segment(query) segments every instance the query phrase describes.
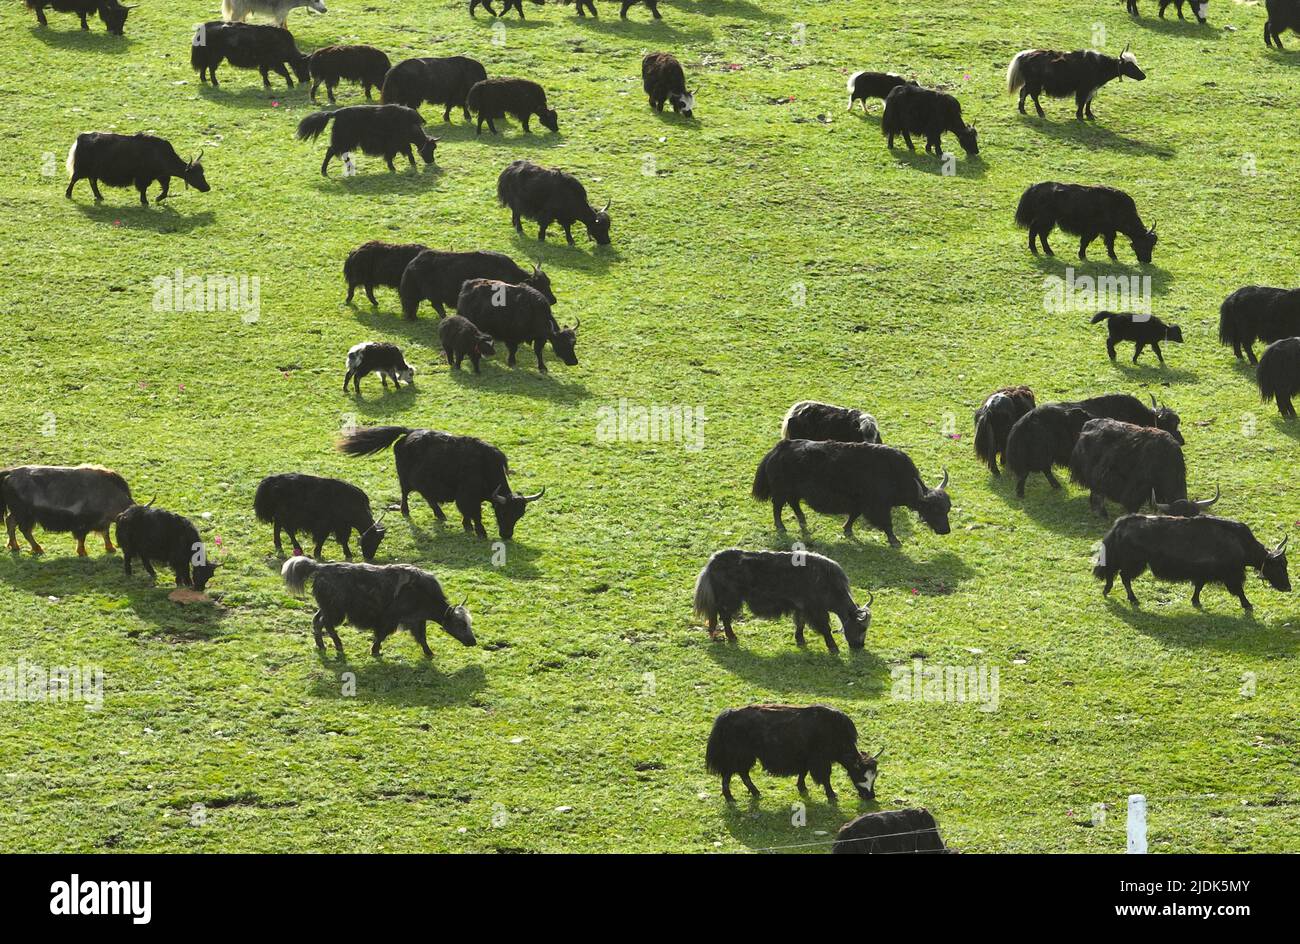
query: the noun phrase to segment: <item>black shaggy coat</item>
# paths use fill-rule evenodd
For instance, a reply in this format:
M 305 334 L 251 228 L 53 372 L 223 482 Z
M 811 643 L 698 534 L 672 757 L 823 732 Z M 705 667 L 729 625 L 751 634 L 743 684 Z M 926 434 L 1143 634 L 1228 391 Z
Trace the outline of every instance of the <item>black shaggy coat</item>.
M 200 25 L 191 45 L 191 65 L 199 74 L 200 80 L 219 88 L 216 70 L 224 61 L 237 68 L 258 69 L 265 87 L 270 88 L 269 72 L 281 74 L 290 88 L 295 84 L 289 73 L 290 66 L 301 83 L 310 81 L 309 57 L 298 49 L 291 33 L 286 29 L 276 26 L 235 22 L 210 21 Z
M 86 19 L 92 14 L 97 14 L 110 34 L 118 36 L 124 35 L 124 26 L 130 9 L 120 4 L 117 0 L 25 0 L 26 6 L 34 12 L 40 27 L 49 26 L 45 13 L 46 8 L 62 13 L 73 13 L 79 17 L 81 30 L 86 31 L 90 28 Z
M 132 575 L 132 558 L 138 560 L 150 577 L 157 578 L 152 562 L 166 563 L 174 573 L 176 586 L 203 591 L 214 573 L 217 565 L 208 559 L 206 547 L 194 525 L 185 517 L 160 509 L 133 504 L 117 518 L 116 530 L 118 547 L 122 551 L 125 574 Z
M 530 118 L 535 115 L 544 127 L 552 131 L 558 131 L 557 111 L 548 107 L 545 91 L 540 84 L 529 80 L 516 78 L 493 78 L 480 81 L 471 88 L 467 97 L 466 106 L 477 118 L 476 135 L 481 133 L 485 121 L 493 134 L 498 133 L 493 120 L 510 115 L 522 124 L 525 133 L 530 133 Z
M 463 605 L 451 605 L 435 575 L 409 565 L 323 564 L 305 557 L 292 557 L 282 566 L 282 578 L 294 593 L 301 593 L 309 580 L 313 582 L 312 591 L 319 608 L 313 618 L 313 630 L 317 650 L 324 651 L 323 633 L 328 631 L 339 657 L 343 656 L 343 648 L 335 628 L 345 620 L 356 627 L 373 631 L 371 655 L 378 658 L 382 641 L 400 628 L 406 628 L 421 647 L 427 659 L 433 657 L 426 638 L 426 624 L 432 620 L 463 645 L 476 646 L 470 614 Z
M 538 221 L 538 239 L 544 241 L 547 229 L 553 221 L 563 227 L 568 245 L 574 245 L 571 229 L 574 222 L 582 222 L 591 238 L 599 245 L 609 245 L 610 219 L 607 212 L 609 203 L 599 212 L 590 204 L 584 187 L 574 176 L 558 169 L 542 167 L 530 161 L 521 159 L 510 163 L 499 176 L 497 191 L 500 205 L 511 210 L 513 227 L 522 235 L 522 217 Z
M 910 134 L 923 135 L 926 139 L 926 152 L 942 155 L 941 134 L 947 132 L 955 134 L 964 151 L 971 156 L 979 153 L 976 128 L 964 123 L 960 104 L 956 98 L 946 93 L 911 85 L 899 85 L 886 96 L 881 128 L 889 148 L 893 148 L 895 136 L 901 135 L 909 149 L 915 150 Z
M 394 159 L 397 154 L 405 154 L 413 171 L 418 169 L 413 151 L 417 148 L 425 164 L 433 163 L 437 139 L 426 135 L 419 112 L 401 105 L 359 105 L 311 114 L 298 124 L 297 137 L 301 140 L 314 140 L 322 134 L 329 123 L 333 121 L 330 140 L 321 168 L 322 175 L 327 176 L 328 165 L 332 158 L 357 150 L 367 154 L 383 157 L 390 172 L 395 172 Z
M 275 551 L 283 555 L 281 532 L 287 532 L 295 554 L 303 554 L 296 535 L 300 531 L 311 535 L 314 542 L 313 556 L 319 559 L 325 542 L 331 535 L 339 542 L 347 559 L 352 558 L 349 540 L 353 529 L 358 533 L 361 551 L 365 560 L 372 561 L 386 531 L 373 519 L 369 498 L 362 489 L 341 480 L 298 473 L 270 475 L 261 481 L 255 493 L 254 510 L 258 520 L 273 525 Z
M 948 514 L 952 503 L 946 491 L 947 471 L 938 487 L 927 490 L 913 461 L 903 451 L 883 445 L 781 439 L 764 457 L 758 466 L 751 493 L 756 500 L 771 501 L 775 529 L 785 532 L 780 510 L 788 504 L 803 530 L 808 526 L 799 502 L 806 501 L 813 510 L 826 514 L 847 514 L 844 532 L 851 539 L 853 524 L 859 516 L 886 535 L 891 546 L 901 546 L 892 528 L 892 508 L 911 507 L 936 534 L 950 533 Z
M 1262 401 L 1275 401 L 1281 415 L 1288 419 L 1295 419 L 1297 412 L 1291 400 L 1300 392 L 1300 337 L 1291 337 L 1276 341 L 1265 350 L 1259 361 L 1256 378 Z
M 994 475 L 1000 475 L 998 461 L 1000 455 L 1005 463 L 1006 444 L 1011 429 L 1018 420 L 1037 405 L 1031 389 L 1025 386 L 1001 388 L 988 397 L 974 415 L 974 445 L 976 456 L 987 465 Z
M 1257 341 L 1272 342 L 1288 337 L 1300 335 L 1300 290 L 1254 285 L 1235 290 L 1225 299 L 1220 308 L 1219 337 L 1221 343 L 1232 346 L 1236 357 L 1241 360 L 1243 353 L 1252 365 L 1258 362 L 1252 345 Z
M 1186 444 L 1180 429 L 1181 420 L 1178 413 L 1168 407 L 1158 405 L 1152 396 L 1152 403 L 1149 407 L 1137 398 L 1127 394 L 1105 394 L 1083 400 L 1058 403 L 1061 407 L 1082 409 L 1095 418 L 1112 419 L 1136 425 L 1161 429 L 1170 434 L 1180 446 Z
M 1106 517 L 1105 501 L 1109 499 L 1121 505 L 1127 512 L 1133 513 L 1152 500 L 1169 503 L 1187 498 L 1185 463 L 1181 448 L 1176 440 L 1164 431 L 1108 419 L 1092 419 L 1083 427 L 1070 458 L 1070 472 L 1073 481 L 1091 490 L 1090 505 L 1101 517 Z
M 732 777 L 738 775 L 754 798 L 760 795 L 749 774 L 756 761 L 767 772 L 776 776 L 797 776 L 799 792 L 806 792 L 805 778 L 810 775 L 815 783 L 823 787 L 828 801 L 834 802 L 837 798 L 830 782 L 832 767 L 837 763 L 844 767 L 860 797 L 869 800 L 873 798 L 878 769 L 876 758 L 857 750 L 857 730 L 852 720 L 842 712 L 825 705 L 800 706 L 760 704 L 725 710 L 715 720 L 706 749 L 706 769 L 722 778 L 722 794 L 729 803 L 734 801 L 730 788 Z
M 849 76 L 846 89 L 849 95 L 849 103 L 848 110 L 852 110 L 854 103 L 861 101 L 862 111 L 866 114 L 866 99 L 871 98 L 885 99 L 894 88 L 904 85 L 919 86 L 916 80 L 909 80 L 900 75 L 882 72 L 861 71 Z
M 881 437 L 876 419 L 865 411 L 812 401 L 801 401 L 792 405 L 781 424 L 781 438 L 823 441 L 830 440 L 844 442 L 882 443 Z
M 98 183 L 113 187 L 136 186 L 142 206 L 148 204 L 147 190 L 155 181 L 161 185 L 155 203 L 168 198 L 171 179 L 176 176 L 202 193 L 210 190 L 201 161 L 202 154 L 188 162 L 182 160 L 168 140 L 148 134 L 125 135 L 107 132 L 80 133 L 70 150 L 66 163 L 70 178 L 64 196 L 70 198 L 77 180 L 88 179 L 95 201 L 103 200 Z
M 1300 33 L 1300 0 L 1265 0 L 1267 18 L 1264 27 L 1264 38 L 1267 46 L 1283 50 L 1282 34 L 1288 30 Z
M 493 355 L 495 351 L 493 338 L 479 329 L 469 320 L 458 315 L 453 315 L 442 320 L 438 331 L 440 343 L 449 366 L 459 370 L 465 357 L 470 358 L 475 375 L 480 373 L 480 364 L 482 357 Z
M 458 313 L 505 346 L 508 352 L 508 365 L 515 366 L 517 350 L 521 344 L 532 343 L 539 372 L 548 372 L 542 355 L 548 341 L 556 355 L 568 366 L 577 366 L 576 345 L 577 324 L 572 328 L 561 328 L 551 312 L 551 306 L 543 294 L 528 285 L 516 285 L 488 279 L 474 279 L 464 283 L 456 305 Z
M 394 66 L 385 77 L 381 92 L 381 102 L 417 109 L 425 102 L 444 106 L 444 121 L 449 121 L 452 108 L 461 108 L 466 122 L 471 118 L 467 103 L 468 94 L 473 85 L 487 78 L 486 68 L 477 60 L 463 56 L 409 58 Z
M 1108 82 L 1126 77 L 1138 81 L 1145 80 L 1145 75 L 1127 50 L 1117 58 L 1092 50 L 1081 50 L 1070 52 L 1037 49 L 1023 51 L 1014 57 L 1008 68 L 1007 87 L 1009 94 L 1019 92 L 1019 111 L 1024 115 L 1026 97 L 1032 98 L 1039 117 L 1045 116 L 1038 97 L 1044 92 L 1052 98 L 1076 97 L 1076 119 L 1094 118 L 1091 105 L 1097 91 Z
M 831 850 L 832 854 L 935 854 L 948 852 L 940 835 L 934 817 L 924 807 L 866 813 L 844 824 L 838 831 Z
M 44 551 L 32 534 L 32 527 L 38 524 L 48 532 L 71 532 L 77 541 L 77 554 L 86 556 L 85 538 L 92 531 L 102 534 L 106 551 L 114 551 L 108 530 L 119 515 L 134 503 L 128 485 L 118 473 L 98 466 L 84 465 L 72 467 L 48 466 L 23 466 L 0 470 L 0 520 L 6 521 L 9 550 L 19 551 L 15 531 L 21 531 L 35 555 Z
M 1016 225 L 1029 230 L 1029 249 L 1037 255 L 1035 240 L 1039 240 L 1046 255 L 1054 255 L 1046 238 L 1057 225 L 1065 232 L 1080 237 L 1079 258 L 1086 259 L 1087 246 L 1099 236 L 1104 240 L 1109 258 L 1118 261 L 1113 246 L 1117 232 L 1128 237 L 1139 262 L 1150 263 L 1157 238 L 1154 224 L 1148 231 L 1138 214 L 1133 199 L 1122 191 L 1111 187 L 1045 182 L 1030 186 L 1021 197 L 1015 215 Z
M 1107 340 L 1106 345 L 1109 358 L 1114 362 L 1117 358 L 1116 345 L 1121 342 L 1131 342 L 1136 345 L 1132 360 L 1134 364 L 1145 347 L 1150 346 L 1161 364 L 1165 364 L 1159 342 L 1183 343 L 1181 328 L 1176 325 L 1167 325 L 1160 319 L 1153 316 L 1141 316 L 1100 311 L 1091 320 L 1092 325 L 1105 321 L 1107 326 Z
M 1031 410 L 1013 424 L 1006 441 L 1005 458 L 1007 468 L 1016 478 L 1016 495 L 1024 498 L 1026 480 L 1033 471 L 1042 473 L 1053 489 L 1060 489 L 1060 484 L 1053 474 L 1053 466 L 1067 466 L 1083 426 L 1094 418 L 1084 410 L 1046 403 Z
M 334 91 L 340 81 L 347 80 L 362 85 L 367 100 L 372 100 L 372 89 L 380 89 L 391 64 L 389 58 L 382 50 L 370 45 L 332 45 L 314 51 L 309 57 L 309 70 L 312 81 L 310 92 L 311 100 L 315 102 L 319 86 L 325 85 L 329 102 L 333 104 L 335 100 Z
M 836 561 L 811 552 L 776 552 L 729 549 L 714 553 L 697 578 L 694 595 L 694 610 L 696 615 L 707 620 L 710 637 L 716 639 L 719 618 L 727 640 L 736 641 L 731 623 L 747 604 L 756 617 L 774 619 L 793 614 L 796 644 L 803 647 L 805 624 L 810 624 L 823 637 L 829 651 L 838 651 L 832 632 L 829 616 L 833 614 L 839 618 L 847 642 L 852 649 L 862 649 L 871 617 L 870 605 L 859 608 L 853 600 L 847 576 Z
M 363 244 L 350 252 L 344 263 L 344 274 L 348 289 L 345 303 L 352 304 L 355 289 L 359 286 L 364 287 L 365 293 L 372 305 L 378 305 L 373 289 L 380 285 L 398 289 L 408 264 L 428 247 L 420 243 L 395 244 L 379 241 L 371 241 Z
M 549 304 L 557 303 L 549 277 L 537 265 L 530 271 L 519 266 L 505 254 L 489 251 L 451 252 L 430 250 L 413 257 L 400 276 L 400 292 L 404 318 L 415 319 L 421 302 L 428 300 L 433 306 L 439 317 L 445 317 L 447 307 L 456 307 L 464 282 L 475 279 L 489 279 L 510 283 L 528 285 L 542 294 Z

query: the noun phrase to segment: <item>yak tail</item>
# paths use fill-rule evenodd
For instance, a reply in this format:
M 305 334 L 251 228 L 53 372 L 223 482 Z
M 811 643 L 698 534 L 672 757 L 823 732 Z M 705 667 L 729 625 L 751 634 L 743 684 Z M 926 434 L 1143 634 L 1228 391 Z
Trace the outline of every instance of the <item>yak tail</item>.
M 321 111 L 309 115 L 300 122 L 297 129 L 296 135 L 299 140 L 315 140 L 326 128 L 334 113 L 329 111 Z
M 726 712 L 714 722 L 707 744 L 705 760 L 706 768 L 711 773 L 722 775 L 728 768 L 726 744 L 727 739 L 723 724 Z
M 1000 475 L 997 460 L 997 447 L 993 420 L 987 410 L 976 419 L 974 445 L 976 456 L 986 464 L 994 475 Z
M 1096 324 L 1111 317 L 1113 313 L 1106 311 L 1099 311 L 1091 320 L 1090 324 Z
M 338 448 L 343 453 L 356 456 L 372 454 L 384 450 L 412 431 L 410 428 L 399 426 L 376 426 L 360 428 L 349 434 L 339 441 Z
M 1007 88 L 1008 94 L 1014 94 L 1026 83 L 1022 67 L 1022 59 L 1029 54 L 1030 50 L 1019 52 L 1011 61 L 1007 71 Z
M 751 495 L 755 500 L 762 501 L 770 500 L 772 495 L 768 476 L 768 468 L 776 447 L 761 459 L 756 472 L 751 491 Z
M 223 0 L 221 8 L 223 19 L 227 21 L 233 21 L 234 17 L 234 4 L 233 0 Z
M 254 504 L 255 515 L 258 520 L 268 524 L 273 522 L 278 496 L 274 494 L 275 482 L 264 480 L 259 484 L 255 493 Z
M 1022 228 L 1029 228 L 1036 215 L 1038 199 L 1037 185 L 1028 188 L 1021 197 L 1015 213 L 1015 223 Z
M 1225 300 L 1220 309 L 1219 332 L 1219 339 L 1222 344 L 1229 345 L 1235 345 L 1241 337 L 1242 333 L 1239 329 L 1238 320 L 1228 306 L 1229 301 Z
M 4 498 L 3 486 L 5 481 L 10 473 L 10 470 L 0 470 L 0 521 L 6 520 L 7 510 Z
M 1106 564 L 1111 555 L 1112 551 L 1107 542 L 1108 534 L 1100 543 L 1092 572 L 1095 579 L 1105 580 L 1112 571 Z
M 75 157 L 78 141 L 74 141 L 70 148 L 65 163 L 65 167 L 70 178 L 73 175 L 75 166 Z
M 710 573 L 710 569 L 708 565 L 699 573 L 695 586 L 693 602 L 694 612 L 698 617 L 711 618 L 716 614 L 716 597 Z
M 282 577 L 287 587 L 296 594 L 302 593 L 307 582 L 320 566 L 318 562 L 308 556 L 295 556 L 288 559 L 282 567 Z

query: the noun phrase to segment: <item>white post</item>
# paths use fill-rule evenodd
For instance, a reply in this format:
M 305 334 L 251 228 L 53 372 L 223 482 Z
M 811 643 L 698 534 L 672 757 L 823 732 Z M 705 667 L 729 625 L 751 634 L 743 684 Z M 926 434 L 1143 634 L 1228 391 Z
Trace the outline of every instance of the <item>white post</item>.
M 1147 802 L 1145 796 L 1140 794 L 1133 794 L 1128 797 L 1127 820 L 1127 854 L 1147 854 Z

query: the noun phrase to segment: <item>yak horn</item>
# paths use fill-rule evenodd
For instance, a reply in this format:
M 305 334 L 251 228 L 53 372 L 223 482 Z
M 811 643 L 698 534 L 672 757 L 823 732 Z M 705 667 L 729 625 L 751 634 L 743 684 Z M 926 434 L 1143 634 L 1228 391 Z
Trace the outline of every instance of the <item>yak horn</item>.
M 541 272 L 540 266 L 534 262 L 533 273 L 534 278 L 535 277 L 542 273 Z
M 1152 504 L 1158 513 L 1167 514 L 1171 506 L 1167 504 L 1162 504 L 1158 502 L 1155 489 L 1152 489 L 1151 496 L 1151 500 Z
M 885 748 L 883 745 L 872 757 L 873 760 L 878 760 L 883 754 Z
M 457 605 L 461 608 L 464 607 L 468 600 L 468 593 L 464 599 L 463 599 L 461 604 Z
M 946 467 L 944 469 L 941 481 L 936 488 L 936 490 L 941 491 L 945 490 L 949 480 L 949 473 Z
M 1274 551 L 1275 554 L 1280 554 L 1286 547 L 1289 540 L 1289 535 L 1285 535 Z
M 1151 406 L 1153 410 L 1158 409 L 1158 404 L 1154 394 L 1149 393 L 1149 397 L 1151 402 Z
M 601 213 L 607 212 L 612 203 L 612 198 L 608 199 L 606 205 L 602 209 Z
M 529 495 L 522 496 L 525 502 L 532 502 L 538 500 L 545 494 L 546 489 L 544 486 L 543 489 L 534 495 L 528 496 Z
M 572 330 L 575 332 L 577 331 L 580 325 L 580 318 L 576 320 Z
M 1206 499 L 1198 500 L 1194 502 L 1199 508 L 1208 508 L 1215 504 L 1219 500 L 1220 494 L 1220 488 L 1216 483 L 1216 492 L 1214 497 L 1210 499 Z

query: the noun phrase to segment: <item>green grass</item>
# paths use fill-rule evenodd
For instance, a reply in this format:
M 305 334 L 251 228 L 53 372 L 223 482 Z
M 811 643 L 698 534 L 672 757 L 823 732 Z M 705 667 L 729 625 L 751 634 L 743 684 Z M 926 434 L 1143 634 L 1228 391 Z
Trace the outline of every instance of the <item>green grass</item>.
M 1127 17 L 1121 4 L 665 2 L 662 24 L 603 2 L 597 23 L 550 4 L 506 25 L 504 46 L 458 2 L 339 3 L 326 15 L 292 14 L 300 46 L 371 41 L 393 56 L 470 53 L 490 71 L 542 80 L 560 113 L 561 133 L 475 138 L 458 116 L 443 127 L 437 171 L 390 173 L 368 156 L 353 179 L 319 177 L 323 143 L 297 143 L 292 129 L 311 108 L 302 89 L 265 94 L 255 73 L 223 68 L 220 91 L 200 87 L 188 65 L 188 30 L 217 4 L 142 5 L 119 41 L 57 13 L 43 32 L 17 2 L 0 11 L 4 364 L 0 464 L 100 462 L 124 473 L 136 497 L 191 516 L 225 551 L 211 606 L 182 607 L 99 549 L 80 561 L 67 534 L 43 536 L 48 554 L 0 559 L 0 662 L 103 667 L 104 709 L 0 701 L 0 841 L 8 850 L 717 851 L 818 843 L 860 808 L 839 771 L 840 808 L 810 796 L 806 828 L 791 826 L 794 782 L 759 775 L 762 803 L 727 809 L 701 762 L 710 723 L 721 708 L 757 701 L 829 702 L 852 714 L 869 749 L 885 743 L 878 806 L 926 805 L 952 844 L 969 852 L 1122 850 L 1124 795 L 1149 795 L 1153 852 L 1276 851 L 1296 848 L 1296 603 L 1252 579 L 1253 619 L 1218 587 L 1193 611 L 1188 587 L 1139 582 L 1140 611 L 1101 597 L 1088 558 L 1103 529 L 1078 487 L 1054 495 L 1037 479 L 1023 503 L 973 459 L 969 414 L 997 386 L 1027 382 L 1044 401 L 1110 391 L 1155 392 L 1183 414 L 1191 491 L 1224 490 L 1219 509 L 1270 542 L 1293 529 L 1295 431 L 1256 400 L 1252 378 L 1214 338 L 1219 301 L 1240 284 L 1294 284 L 1296 138 L 1285 129 L 1300 88 L 1300 54 L 1265 50 L 1260 4 L 1212 3 L 1210 27 Z M 397 497 L 392 455 L 348 459 L 331 448 L 348 417 L 480 435 L 507 451 L 517 489 L 549 488 L 520 525 L 505 562 L 415 501 L 409 525 L 393 515 L 380 558 L 429 567 L 457 599 L 468 594 L 481 647 L 470 650 L 431 630 L 432 663 L 401 633 L 373 660 L 366 635 L 345 627 L 346 664 L 316 658 L 307 602 L 287 596 L 251 496 L 262 475 L 292 470 L 343 476 L 381 505 Z M 748 487 L 789 403 L 802 397 L 866 406 L 931 480 L 950 467 L 954 531 L 940 538 L 900 511 L 900 551 L 871 531 L 847 542 L 834 519 L 812 515 L 812 547 L 842 562 L 860 599 L 876 594 L 866 653 L 795 649 L 788 623 L 743 621 L 736 646 L 711 643 L 689 609 L 694 575 L 715 548 L 786 547 Z M 538 258 L 553 277 L 562 322 L 582 317 L 578 368 L 506 369 L 500 356 L 477 378 L 438 365 L 435 318 L 403 323 L 392 291 L 377 310 L 344 307 L 341 262 L 351 246 L 376 237 Z M 1070 238 L 1056 235 L 1057 260 L 1031 257 L 1011 214 L 1026 185 L 1046 179 L 1111 183 L 1129 191 L 1162 235 L 1151 274 L 1156 314 L 1182 324 L 1188 343 L 1166 349 L 1170 367 L 1112 365 L 1086 312 L 1044 313 L 1042 280 L 1074 261 Z M 957 92 L 984 150 L 944 177 L 933 158 L 884 148 L 878 113 L 846 115 L 845 77 L 859 67 L 900 70 Z M 203 147 L 211 193 L 174 188 L 169 204 L 141 209 L 132 190 L 62 198 L 66 148 L 81 130 L 156 131 L 187 155 Z M 1149 81 L 1110 84 L 1096 98 L 1096 123 L 1075 123 L 1072 102 L 1051 101 L 1047 120 L 1020 117 L 1004 91 L 1005 64 L 1020 48 L 1089 46 L 1100 23 L 1112 54 L 1130 40 Z M 525 155 L 578 173 L 597 202 L 613 196 L 613 247 L 516 238 L 493 196 L 497 173 Z M 920 655 L 933 665 L 985 665 L 999 669 L 999 710 L 891 699 L 891 670 Z M 260 277 L 261 315 L 153 310 L 153 281 L 176 270 Z M 703 406 L 705 444 L 597 442 L 597 410 L 619 402 Z M 385 396 L 372 376 L 360 400 L 339 393 L 344 351 L 365 338 L 397 340 L 420 370 L 416 388 Z M 639 87 L 639 58 L 657 47 L 675 51 L 700 87 L 696 122 L 652 114 Z M 1136 272 L 1124 239 L 1114 265 L 1096 243 L 1083 275 Z M 1086 829 L 1095 803 L 1111 805 L 1106 822 Z

